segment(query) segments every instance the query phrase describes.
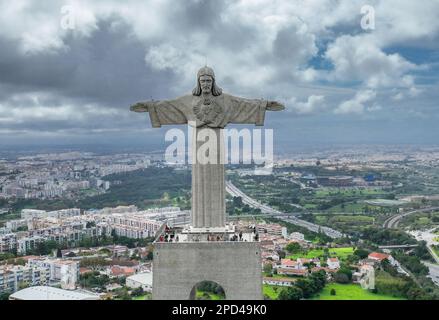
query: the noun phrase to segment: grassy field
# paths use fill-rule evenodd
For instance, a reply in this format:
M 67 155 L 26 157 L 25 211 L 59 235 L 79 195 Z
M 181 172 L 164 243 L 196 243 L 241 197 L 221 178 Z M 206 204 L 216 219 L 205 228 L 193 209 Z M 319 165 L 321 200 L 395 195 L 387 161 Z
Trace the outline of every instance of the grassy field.
M 329 255 L 332 257 L 337 257 L 341 260 L 343 260 L 347 258 L 347 256 L 352 255 L 354 251 L 353 247 L 343 247 L 341 248 L 330 248 L 329 251 Z M 300 253 L 288 256 L 286 257 L 291 259 L 304 258 L 319 258 L 323 256 L 324 254 L 324 250 L 322 249 L 315 249 L 311 250 L 306 253 Z
M 196 298 L 197 300 L 201 300 L 203 298 L 203 294 L 205 296 L 207 296 L 208 294 L 209 298 L 205 300 L 224 300 L 224 297 L 220 295 L 211 292 L 199 291 L 197 289 Z
M 369 216 L 361 215 L 317 215 L 316 218 L 316 223 L 321 224 L 330 223 L 351 224 L 371 224 L 374 222 L 374 218 Z
M 148 294 L 144 295 L 131 298 L 134 300 L 150 300 L 151 298 L 151 294 Z
M 346 203 L 343 205 L 337 205 L 332 207 L 328 209 L 328 212 L 335 213 L 341 212 L 354 213 L 363 213 L 366 206 L 364 203 Z M 371 208 L 379 208 L 377 207 L 373 207 L 369 205 L 368 207 Z
M 315 216 L 315 220 L 317 224 L 329 226 L 334 228 L 343 232 L 356 231 L 360 231 L 368 226 L 372 226 L 375 222 L 374 217 L 364 215 L 356 213 L 357 214 L 343 215 L 330 214 L 318 215 Z
M 365 188 L 365 189 L 343 188 L 334 188 L 328 187 L 326 188 L 320 188 L 316 191 L 315 196 L 318 197 L 323 197 L 325 198 L 329 196 L 358 196 L 375 195 L 386 194 L 386 192 L 380 189 Z
M 397 298 L 392 296 L 379 294 L 375 294 L 369 291 L 362 289 L 359 285 L 355 284 L 338 284 L 332 283 L 325 286 L 325 287 L 319 295 L 312 298 L 312 300 L 405 300 L 402 298 Z M 334 296 L 330 295 L 331 289 L 335 289 L 336 293 Z
M 284 287 L 279 286 L 275 286 L 264 284 L 263 287 L 263 294 L 267 296 L 272 300 L 276 300 L 279 294 Z

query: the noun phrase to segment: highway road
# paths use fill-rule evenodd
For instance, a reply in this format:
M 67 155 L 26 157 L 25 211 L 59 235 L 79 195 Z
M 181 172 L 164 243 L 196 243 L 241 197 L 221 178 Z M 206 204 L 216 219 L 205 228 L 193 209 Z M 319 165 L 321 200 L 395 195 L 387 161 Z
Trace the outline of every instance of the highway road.
M 226 191 L 233 196 L 242 198 L 243 203 L 247 204 L 252 207 L 260 209 L 262 213 L 267 214 L 285 221 L 305 228 L 309 230 L 314 232 L 318 232 L 319 230 L 328 236 L 332 238 L 339 238 L 344 237 L 342 233 L 338 231 L 328 227 L 322 226 L 303 220 L 297 218 L 292 216 L 286 216 L 285 213 L 279 211 L 267 205 L 261 203 L 247 195 L 235 186 L 229 181 L 226 181 Z M 298 204 L 296 206 L 301 208 Z
M 435 251 L 433 250 L 432 245 L 436 245 L 439 244 L 437 240 L 437 234 L 434 233 L 436 227 L 430 230 L 422 231 L 409 231 L 408 233 L 415 237 L 416 241 L 426 241 L 428 250 L 436 263 L 435 264 L 425 261 L 421 262 L 429 268 L 429 276 L 435 284 L 439 286 L 439 258 Z
M 383 227 L 386 228 L 397 228 L 399 223 L 401 219 L 411 214 L 419 212 L 426 212 L 434 210 L 439 210 L 439 207 L 428 207 L 430 208 L 425 208 L 414 210 L 400 214 L 397 214 L 389 218 L 383 223 Z
M 438 245 L 439 241 L 437 241 L 438 235 L 433 232 L 438 228 L 436 227 L 429 230 L 423 231 L 409 231 L 408 233 L 415 237 L 416 241 L 425 241 L 427 244 L 427 248 L 429 251 L 434 260 L 439 264 L 439 258 L 435 251 L 433 250 L 432 246 L 434 245 Z
M 439 266 L 438 264 L 434 264 L 427 262 L 424 261 L 423 264 L 427 266 L 429 269 L 429 276 L 436 285 L 439 286 Z

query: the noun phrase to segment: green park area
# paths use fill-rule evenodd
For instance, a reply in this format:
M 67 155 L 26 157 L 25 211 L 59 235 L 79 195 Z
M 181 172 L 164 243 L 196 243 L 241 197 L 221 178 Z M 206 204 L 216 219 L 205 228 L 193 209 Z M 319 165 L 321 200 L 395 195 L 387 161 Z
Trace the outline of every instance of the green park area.
M 325 286 L 321 293 L 312 298 L 312 300 L 405 300 L 401 298 L 394 297 L 390 295 L 378 294 L 373 293 L 367 290 L 362 289 L 360 285 L 354 284 L 342 284 L 332 283 Z M 335 291 L 335 295 L 331 295 L 331 291 L 333 288 Z
M 268 296 L 271 300 L 276 300 L 279 294 L 284 287 L 264 284 L 263 287 L 263 292 L 264 296 Z
M 404 300 L 404 298 L 400 298 L 389 295 L 373 293 L 370 291 L 362 289 L 360 285 L 356 284 L 343 284 L 331 283 L 326 285 L 320 293 L 311 298 L 311 300 Z M 268 285 L 263 285 L 263 294 L 272 300 L 276 300 L 281 291 L 285 289 L 285 287 Z M 335 291 L 335 295 L 331 295 L 331 291 L 333 288 Z
M 315 192 L 315 196 L 317 197 L 321 197 L 325 198 L 329 196 L 344 196 L 351 197 L 356 196 L 358 197 L 370 195 L 377 195 L 386 194 L 386 192 L 381 189 L 377 188 L 362 188 L 364 189 L 356 188 L 343 188 L 327 187 L 323 187 L 325 188 L 320 188 Z
M 339 204 L 332 207 L 328 209 L 328 212 L 333 213 L 338 213 L 342 212 L 347 213 L 363 213 L 367 211 L 372 213 L 374 209 L 375 210 L 379 209 L 379 207 L 371 206 L 364 203 L 357 202 L 347 202 L 345 203 Z
M 342 247 L 340 248 L 329 248 L 329 249 L 328 253 L 330 257 L 337 257 L 341 260 L 347 259 L 346 258 L 350 255 L 352 255 L 354 251 L 354 247 Z M 309 258 L 307 259 L 315 258 L 319 258 L 323 257 L 325 253 L 323 249 L 313 249 L 306 252 L 293 254 L 294 255 L 291 255 L 286 257 L 292 259 L 303 258 Z
M 341 230 L 345 232 L 352 228 L 352 227 L 357 228 L 366 227 L 374 224 L 375 220 L 374 217 L 363 215 L 357 214 L 345 215 L 325 214 L 323 215 L 316 215 L 315 220 L 317 224 L 332 226 Z

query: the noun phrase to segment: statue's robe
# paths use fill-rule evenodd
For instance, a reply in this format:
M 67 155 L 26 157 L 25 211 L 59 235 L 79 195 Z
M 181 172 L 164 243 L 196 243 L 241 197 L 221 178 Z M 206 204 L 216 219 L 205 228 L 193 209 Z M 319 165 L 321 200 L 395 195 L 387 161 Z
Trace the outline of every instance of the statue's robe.
M 212 128 L 224 128 L 228 123 L 241 124 L 254 124 L 261 127 L 264 123 L 267 100 L 251 99 L 246 99 L 226 94 L 222 94 L 219 96 L 211 96 L 213 102 L 222 109 L 222 112 L 216 116 L 214 121 L 210 123 L 206 123 L 198 118 L 195 111 L 196 106 L 202 104 L 203 96 L 186 95 L 172 100 L 166 100 L 153 103 L 148 102 L 148 110 L 153 127 L 161 127 L 162 125 L 177 124 L 190 124 L 194 123 L 198 127 L 206 125 Z
M 193 161 L 192 170 L 192 197 L 191 226 L 198 228 L 222 228 L 226 225 L 225 197 L 224 139 L 220 131 L 228 124 L 254 124 L 260 126 L 264 124 L 265 113 L 267 105 L 267 100 L 246 99 L 224 94 L 217 96 L 211 96 L 209 105 L 213 108 L 206 108 L 203 96 L 186 95 L 173 100 L 160 101 L 148 104 L 148 110 L 153 128 L 165 125 L 188 124 L 196 128 L 192 140 L 192 157 Z M 199 163 L 197 157 L 199 149 L 205 141 L 198 141 L 198 133 L 209 129 L 213 130 L 217 136 L 215 163 Z M 203 118 L 202 110 L 205 110 L 209 118 Z

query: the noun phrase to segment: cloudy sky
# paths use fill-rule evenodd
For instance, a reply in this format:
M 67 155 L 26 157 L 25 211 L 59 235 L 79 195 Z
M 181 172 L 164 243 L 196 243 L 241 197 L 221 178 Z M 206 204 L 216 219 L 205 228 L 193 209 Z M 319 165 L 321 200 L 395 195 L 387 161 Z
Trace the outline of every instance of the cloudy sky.
M 286 104 L 287 111 L 269 114 L 266 119 L 267 128 L 275 128 L 275 140 L 284 145 L 311 144 L 366 143 L 435 144 L 439 137 L 439 0 L 338 1 L 334 0 L 263 0 L 219 1 L 188 0 L 62 1 L 0 0 L 0 145 L 23 144 L 109 144 L 154 143 L 164 140 L 164 129 L 151 129 L 148 115 L 129 113 L 128 106 L 141 100 L 170 98 L 188 93 L 194 87 L 196 70 L 206 63 L 215 69 L 218 84 L 227 92 L 245 97 L 276 99 Z

